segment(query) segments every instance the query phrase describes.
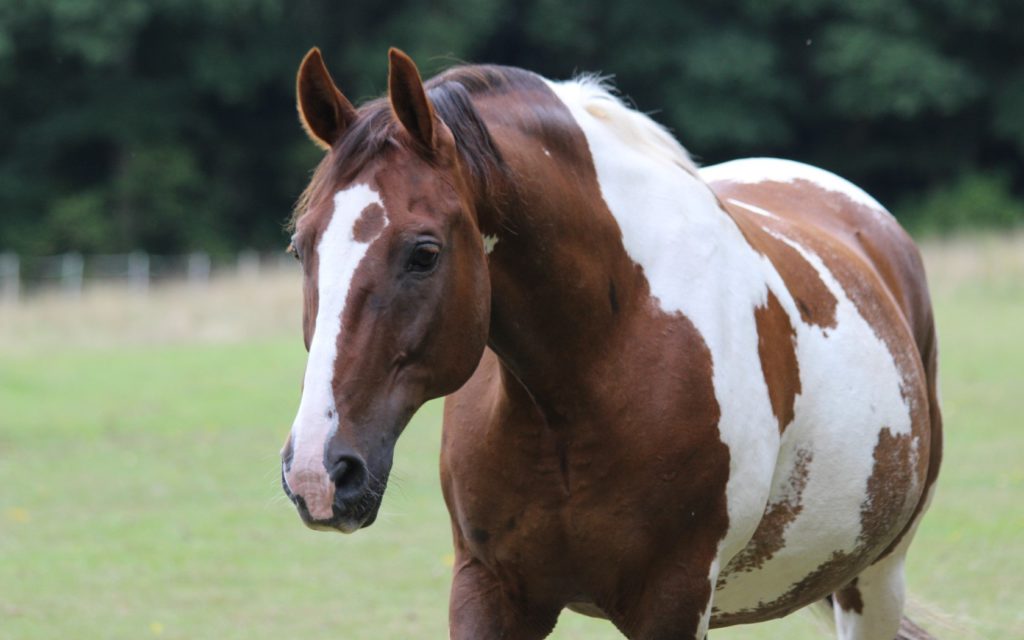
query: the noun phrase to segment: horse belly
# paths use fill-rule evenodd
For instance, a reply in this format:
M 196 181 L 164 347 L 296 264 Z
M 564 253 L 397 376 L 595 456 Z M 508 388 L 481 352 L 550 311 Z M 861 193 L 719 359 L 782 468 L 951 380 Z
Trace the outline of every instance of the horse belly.
M 879 556 L 907 522 L 921 494 L 928 451 L 926 398 L 922 369 L 898 365 L 908 359 L 896 356 L 851 306 L 839 287 L 841 313 L 836 326 L 825 333 L 804 325 L 796 330 L 802 392 L 795 400 L 794 417 L 782 435 L 768 503 L 756 531 L 746 547 L 728 561 L 719 575 L 713 610 L 714 627 L 779 617 L 817 600 L 845 584 Z M 906 349 L 913 349 L 913 342 L 906 339 Z

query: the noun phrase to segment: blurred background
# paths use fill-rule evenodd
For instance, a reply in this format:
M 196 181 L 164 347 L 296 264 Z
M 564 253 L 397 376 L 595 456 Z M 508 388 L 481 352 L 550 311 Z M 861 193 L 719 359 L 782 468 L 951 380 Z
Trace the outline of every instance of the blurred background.
M 386 49 L 393 44 L 406 49 L 429 76 L 459 60 L 519 65 L 559 80 L 584 70 L 611 74 L 623 93 L 669 128 L 705 165 L 740 156 L 770 155 L 797 159 L 826 167 L 867 188 L 914 229 L 939 231 L 1024 221 L 1024 4 L 1016 0 L 859 1 L 821 0 L 651 0 L 642 4 L 602 0 L 458 0 L 362 2 L 251 0 L 6 0 L 0 10 L 0 249 L 33 255 L 78 252 L 225 253 L 282 246 L 281 225 L 319 155 L 296 128 L 293 91 L 298 60 L 313 45 L 321 46 L 337 83 L 355 103 L 381 94 L 386 86 Z
M 297 406 L 304 361 L 300 325 L 300 273 L 284 252 L 283 226 L 321 153 L 302 134 L 294 109 L 294 74 L 305 51 L 320 45 L 337 83 L 356 105 L 385 91 L 388 46 L 405 48 L 427 77 L 460 61 L 518 65 L 560 80 L 584 71 L 607 73 L 634 104 L 671 129 L 702 165 L 742 156 L 782 156 L 822 166 L 854 181 L 886 204 L 923 244 L 939 320 L 948 455 L 934 505 L 919 532 L 908 566 L 915 615 L 942 637 L 1024 638 L 1023 466 L 1024 340 L 1024 6 L 1019 0 L 649 0 L 643 4 L 603 0 L 393 0 L 389 2 L 306 0 L 0 0 L 0 638 L 247 638 L 280 637 L 444 638 L 451 561 L 448 521 L 436 484 L 440 405 L 425 406 L 400 442 L 394 477 L 379 523 L 352 538 L 306 531 L 280 491 L 277 454 Z M 762 627 L 715 633 L 714 638 L 826 638 L 809 618 L 798 616 Z M 609 627 L 566 613 L 554 638 L 615 638 Z

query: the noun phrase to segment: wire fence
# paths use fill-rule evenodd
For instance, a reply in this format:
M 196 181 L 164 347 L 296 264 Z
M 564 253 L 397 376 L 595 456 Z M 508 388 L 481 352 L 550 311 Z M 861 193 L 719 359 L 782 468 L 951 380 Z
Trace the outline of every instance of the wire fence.
M 12 253 L 0 253 L 0 304 L 14 304 L 37 295 L 55 293 L 74 298 L 80 297 L 84 289 L 93 285 L 122 286 L 140 295 L 145 295 L 151 286 L 169 282 L 183 283 L 203 287 L 211 278 L 229 274 L 245 278 L 257 278 L 263 273 L 296 268 L 294 259 L 282 253 L 264 254 L 254 251 L 244 251 L 231 258 L 212 258 L 208 253 L 198 252 L 182 255 L 158 255 L 136 251 L 123 254 L 99 254 L 85 255 L 75 252 L 49 256 L 22 256 Z

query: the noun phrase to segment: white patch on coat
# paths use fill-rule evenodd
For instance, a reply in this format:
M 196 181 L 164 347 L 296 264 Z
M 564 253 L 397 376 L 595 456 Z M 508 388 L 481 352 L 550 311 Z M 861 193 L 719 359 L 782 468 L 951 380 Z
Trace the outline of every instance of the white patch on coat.
M 319 305 L 304 378 L 303 391 L 297 415 L 292 426 L 293 456 L 289 470 L 285 476 L 290 488 L 296 492 L 304 487 L 333 497 L 333 489 L 323 461 L 326 442 L 337 431 L 338 419 L 332 387 L 343 313 L 352 278 L 375 237 L 366 242 L 359 242 L 353 236 L 353 226 L 366 207 L 372 204 L 383 205 L 378 194 L 366 184 L 358 184 L 336 193 L 334 197 L 334 211 L 317 247 L 319 263 L 318 274 Z M 323 519 L 331 516 L 330 499 L 312 500 L 307 496 L 303 496 L 314 518 Z M 386 212 L 383 226 L 388 224 Z
M 727 486 L 729 530 L 719 549 L 723 557 L 730 558 L 746 544 L 757 525 L 767 500 L 779 444 L 779 432 L 761 370 L 754 309 L 766 303 L 769 280 L 781 282 L 768 261 L 749 247 L 732 219 L 721 212 L 711 190 L 690 172 L 679 144 L 673 149 L 660 139 L 637 135 L 639 114 L 624 108 L 609 97 L 594 96 L 594 87 L 570 82 L 549 85 L 568 107 L 587 138 L 604 200 L 620 227 L 625 248 L 633 261 L 643 267 L 652 294 L 666 313 L 682 313 L 693 323 L 710 350 L 713 363 L 713 383 L 721 413 L 719 425 L 722 440 L 730 449 L 730 475 Z M 627 125 L 607 121 L 623 109 L 631 114 Z M 653 143 L 664 144 L 662 153 L 651 153 Z
M 773 158 L 745 158 L 722 163 L 717 165 L 701 168 L 700 175 L 707 183 L 726 181 L 747 184 L 769 181 L 776 182 L 793 182 L 797 180 L 805 180 L 813 183 L 826 190 L 843 194 L 852 200 L 878 212 L 888 211 L 879 202 L 862 189 L 839 176 L 823 169 L 795 161 Z
M 765 209 L 733 198 L 728 198 L 727 201 L 733 204 L 741 207 L 761 216 L 774 219 L 778 219 L 777 215 Z
M 485 254 L 491 254 L 499 240 L 499 238 L 495 235 L 482 235 L 483 246 L 484 248 Z
M 711 589 L 712 596 L 706 604 L 705 608 L 702 612 L 698 624 L 697 632 L 694 635 L 695 638 L 706 638 L 708 629 L 710 625 L 713 611 L 714 599 L 714 590 L 721 567 L 720 560 L 717 556 L 713 560 L 709 571 L 708 578 Z
M 683 164 L 651 151 L 650 140 L 634 136 L 636 112 L 627 126 L 614 120 L 620 113 L 607 107 L 608 97 L 594 96 L 594 88 L 571 82 L 550 84 L 585 133 L 604 200 L 620 227 L 626 252 L 643 268 L 653 297 L 666 313 L 681 313 L 693 323 L 708 346 L 713 360 L 713 383 L 720 410 L 719 432 L 730 453 L 730 476 L 726 488 L 730 528 L 719 546 L 719 561 L 724 565 L 748 543 L 769 502 L 789 498 L 791 472 L 801 449 L 811 454 L 800 514 L 785 531 L 786 546 L 757 572 L 728 575 L 728 567 L 722 568 L 715 605 L 722 612 L 745 610 L 776 599 L 830 558 L 834 551 L 853 550 L 861 533 L 860 516 L 880 430 L 886 426 L 894 435 L 910 433 L 910 411 L 899 390 L 902 379 L 892 356 L 820 258 L 785 238 L 813 267 L 837 300 L 837 327 L 826 329 L 803 323 L 796 304 L 773 265 L 751 247 L 701 178 L 745 182 L 809 180 L 884 212 L 872 198 L 833 174 L 792 162 L 768 160 L 739 161 L 740 172 L 712 166 L 692 175 Z M 761 366 L 754 310 L 766 304 L 769 290 L 775 295 L 795 330 L 802 393 L 795 398 L 794 419 L 781 439 Z M 768 177 L 756 174 L 763 167 Z
M 861 546 L 861 509 L 868 498 L 867 483 L 874 469 L 874 450 L 883 427 L 895 435 L 911 434 L 910 409 L 900 390 L 903 377 L 885 343 L 875 333 L 820 258 L 786 237 L 775 235 L 804 256 L 836 299 L 836 327 L 826 328 L 804 324 L 789 292 L 775 291 L 796 332 L 797 359 L 800 369 L 801 393 L 795 398 L 793 422 L 785 430 L 772 490 L 772 502 L 789 497 L 790 479 L 797 464 L 798 452 L 805 451 L 811 455 L 806 482 L 800 497 L 801 513 L 784 529 L 785 544 L 759 570 L 747 573 L 724 571 L 715 604 L 718 611 L 731 613 L 755 609 L 785 593 L 828 559 L 834 551 L 853 553 Z

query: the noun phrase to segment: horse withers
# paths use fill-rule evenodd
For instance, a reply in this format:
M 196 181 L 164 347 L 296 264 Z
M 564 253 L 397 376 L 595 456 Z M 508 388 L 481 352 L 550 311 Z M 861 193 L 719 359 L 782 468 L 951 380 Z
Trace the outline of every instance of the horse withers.
M 830 604 L 840 639 L 872 640 L 909 636 L 913 627 L 903 616 L 903 559 L 932 493 L 941 447 L 933 319 L 920 255 L 892 216 L 862 190 L 826 171 L 790 161 L 751 158 L 698 169 L 671 135 L 591 78 L 555 83 L 519 68 L 458 66 L 424 84 L 412 60 L 392 49 L 387 96 L 356 109 L 336 87 L 316 49 L 301 64 L 297 84 L 299 114 L 309 136 L 327 152 L 296 210 L 292 246 L 304 269 L 304 332 L 309 355 L 299 409 L 282 455 L 282 484 L 308 526 L 350 532 L 373 523 L 386 485 L 396 441 L 413 412 L 427 400 L 446 395 L 441 466 L 443 492 L 451 517 L 456 558 L 449 608 L 453 639 L 544 638 L 564 607 L 610 620 L 629 639 L 704 638 L 709 628 L 774 619 L 816 602 Z

